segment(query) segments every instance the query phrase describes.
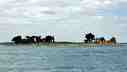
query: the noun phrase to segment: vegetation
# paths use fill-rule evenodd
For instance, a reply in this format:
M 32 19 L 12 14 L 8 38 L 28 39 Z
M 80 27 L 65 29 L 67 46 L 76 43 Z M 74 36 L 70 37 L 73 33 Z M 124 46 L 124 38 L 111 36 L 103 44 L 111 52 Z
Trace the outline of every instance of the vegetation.
M 87 33 L 89 34 L 86 34 L 85 38 L 87 39 L 83 41 L 85 41 L 85 43 L 93 43 L 93 40 L 95 40 L 95 35 L 91 33 Z
M 52 36 L 49 35 L 43 38 L 40 36 L 26 36 L 23 40 L 22 36 L 18 35 L 20 36 L 16 36 L 11 40 L 16 44 L 20 44 L 20 43 L 24 44 L 33 43 L 55 43 L 53 42 L 61 44 L 62 43 L 69 44 L 67 43 L 72 44 L 74 43 L 75 45 L 75 42 L 55 42 L 55 38 L 56 37 Z M 94 34 L 90 33 L 87 33 L 85 36 L 84 42 L 87 44 L 116 44 L 116 39 L 117 38 L 113 37 L 109 40 L 106 40 L 104 37 L 96 38 Z
M 10 41 L 12 41 L 17 44 L 22 43 L 26 44 L 27 43 L 38 43 L 42 42 L 45 43 L 43 42 L 48 43 L 54 43 L 55 41 L 55 40 L 54 36 L 46 36 L 45 38 L 41 38 L 41 36 L 26 36 L 25 40 L 24 38 L 23 40 L 21 36 L 16 36 Z
M 91 33 L 89 33 L 85 35 L 86 40 L 85 38 L 84 42 L 86 43 L 90 43 L 101 44 L 116 44 L 116 39 L 117 38 L 113 37 L 109 40 L 107 40 L 103 37 L 97 38 L 95 38 L 95 35 Z

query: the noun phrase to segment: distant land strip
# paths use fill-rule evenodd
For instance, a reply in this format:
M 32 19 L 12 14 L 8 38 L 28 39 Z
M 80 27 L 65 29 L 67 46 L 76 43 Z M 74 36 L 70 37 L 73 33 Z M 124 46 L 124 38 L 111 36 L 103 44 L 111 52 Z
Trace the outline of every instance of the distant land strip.
M 35 48 L 44 48 L 42 47 L 47 48 L 70 48 L 68 47 L 73 48 L 99 48 L 97 47 L 101 48 L 99 47 L 105 47 L 103 46 L 107 47 L 120 48 L 122 46 L 127 46 L 127 43 L 119 43 L 106 45 L 102 44 L 104 45 L 96 44 L 92 43 L 94 44 L 90 43 L 92 44 L 86 44 L 83 42 L 62 42 L 48 43 L 38 43 L 34 44 L 36 43 L 26 44 L 16 44 L 12 42 L 3 42 L 1 43 L 0 44 L 0 45 L 9 46 L 31 46 Z

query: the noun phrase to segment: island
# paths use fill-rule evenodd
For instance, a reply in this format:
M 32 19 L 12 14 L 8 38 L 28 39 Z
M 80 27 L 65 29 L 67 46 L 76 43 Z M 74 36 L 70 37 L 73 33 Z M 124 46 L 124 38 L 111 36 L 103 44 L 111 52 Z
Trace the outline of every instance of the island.
M 117 42 L 115 37 L 113 37 L 109 40 L 107 40 L 103 37 L 98 38 L 97 39 L 95 35 L 91 33 L 87 33 L 84 38 L 85 38 L 83 42 L 59 42 L 55 41 L 55 37 L 50 35 L 46 36 L 43 38 L 40 36 L 27 36 L 23 39 L 21 35 L 20 35 L 13 37 L 11 41 L 16 44 L 27 44 L 36 43 L 34 44 L 43 43 L 53 43 L 51 44 L 56 43 L 62 44 L 61 43 L 67 44 L 71 44 L 74 43 L 72 44 L 78 43 L 91 44 L 99 44 L 103 45 L 112 44 L 116 44 Z
M 25 38 L 21 38 L 23 37 L 20 35 L 18 35 L 12 38 L 11 42 L 8 42 L 0 43 L 0 45 L 28 45 L 39 46 L 43 46 L 58 47 L 91 47 L 106 46 L 118 46 L 116 47 L 120 46 L 120 43 L 117 42 L 115 37 L 110 38 L 112 39 L 107 40 L 103 37 L 101 37 L 97 38 L 93 33 L 88 33 L 84 35 L 84 38 L 82 42 L 76 42 L 62 41 L 55 41 L 55 39 L 56 37 L 49 35 L 48 35 L 43 38 L 41 37 L 43 36 L 25 36 Z
M 107 46 L 120 47 L 120 45 L 126 45 L 122 43 L 121 44 L 117 42 L 115 37 L 110 38 L 112 39 L 107 40 L 103 37 L 101 37 L 97 38 L 93 33 L 88 33 L 84 35 L 84 38 L 82 42 L 76 42 L 62 41 L 55 41 L 55 39 L 56 37 L 49 35 L 48 35 L 43 38 L 41 37 L 43 36 L 25 36 L 25 38 L 21 38 L 23 37 L 20 35 L 18 35 L 12 38 L 11 42 L 6 42 L 0 43 L 0 45 L 9 45 L 13 46 L 11 45 L 15 46 L 22 45 L 37 46 L 41 46 L 54 47 L 74 47 L 72 48 L 76 47 L 79 48 L 77 47 L 82 48 L 80 47 L 84 48 L 88 47 L 93 48 L 104 46 Z

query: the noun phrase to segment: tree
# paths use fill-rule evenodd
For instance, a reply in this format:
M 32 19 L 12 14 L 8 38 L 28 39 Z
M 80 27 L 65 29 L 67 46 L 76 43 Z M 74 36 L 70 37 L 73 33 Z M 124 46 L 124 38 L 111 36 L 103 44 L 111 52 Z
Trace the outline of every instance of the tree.
M 49 35 L 45 37 L 45 41 L 49 43 L 53 42 L 53 44 L 55 39 L 54 36 L 51 36 Z
M 94 39 L 95 41 L 95 35 L 91 33 L 87 33 L 89 34 L 86 34 L 85 38 L 87 39 L 84 41 L 88 41 L 84 43 L 91 43 Z
M 14 39 L 13 37 L 11 41 L 14 41 L 16 43 L 20 43 L 22 39 L 23 38 L 19 35 L 20 36 L 15 36 Z
M 116 39 L 117 38 L 113 37 L 110 39 L 112 43 L 116 43 Z
M 104 43 L 105 39 L 104 37 L 100 37 L 99 39 L 102 43 L 103 41 Z

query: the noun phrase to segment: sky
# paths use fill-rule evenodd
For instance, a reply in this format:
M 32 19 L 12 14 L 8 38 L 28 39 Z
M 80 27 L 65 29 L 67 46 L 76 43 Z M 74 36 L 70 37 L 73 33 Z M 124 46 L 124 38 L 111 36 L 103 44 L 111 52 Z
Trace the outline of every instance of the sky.
M 127 16 L 127 0 L 0 0 L 0 42 L 9 41 L 15 36 L 18 35 L 26 36 L 27 35 L 40 35 L 43 37 L 47 35 L 54 35 L 57 41 L 83 41 L 84 37 L 84 34 L 87 32 L 91 32 L 95 34 L 97 36 L 104 36 L 107 38 L 111 38 L 109 37 L 114 36 L 116 37 L 118 42 L 127 42 Z

